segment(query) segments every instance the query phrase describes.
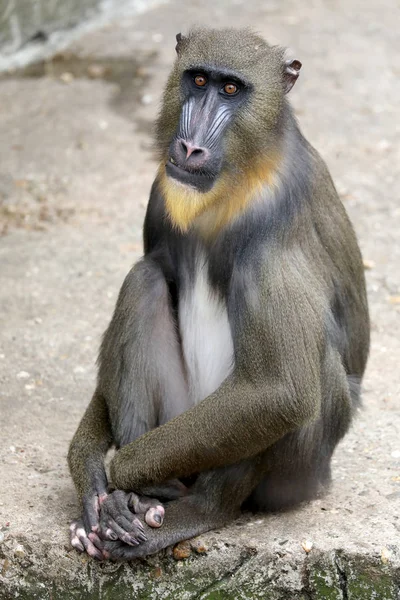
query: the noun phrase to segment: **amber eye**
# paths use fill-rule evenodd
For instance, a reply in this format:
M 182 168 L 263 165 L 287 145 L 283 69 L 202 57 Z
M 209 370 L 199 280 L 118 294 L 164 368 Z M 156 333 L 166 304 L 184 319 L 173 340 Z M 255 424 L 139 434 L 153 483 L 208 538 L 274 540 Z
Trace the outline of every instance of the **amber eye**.
M 205 86 L 207 82 L 207 78 L 203 75 L 197 75 L 194 80 L 196 85 L 200 87 L 201 87 Z
M 238 91 L 238 87 L 235 84 L 231 83 L 226 83 L 224 87 L 224 92 L 229 95 L 233 95 L 234 94 Z

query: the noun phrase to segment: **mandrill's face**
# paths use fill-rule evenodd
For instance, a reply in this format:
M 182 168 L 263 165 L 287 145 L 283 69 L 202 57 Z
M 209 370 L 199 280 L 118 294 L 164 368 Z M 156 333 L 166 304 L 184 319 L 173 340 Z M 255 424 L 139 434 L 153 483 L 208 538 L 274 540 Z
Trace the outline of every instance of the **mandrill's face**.
M 282 121 L 281 116 L 285 105 L 284 96 L 289 87 L 282 49 L 269 46 L 262 38 L 246 30 L 225 29 L 221 30 L 195 30 L 186 37 L 177 36 L 177 58 L 167 84 L 157 125 L 157 141 L 161 158 L 158 181 L 165 200 L 166 211 L 173 224 L 184 231 L 188 230 L 198 217 L 206 212 L 210 213 L 209 228 L 218 230 L 240 214 L 263 186 L 273 183 L 281 159 Z
M 235 71 L 198 64 L 191 69 L 183 71 L 181 86 L 182 107 L 178 127 L 169 147 L 166 171 L 168 176 L 183 184 L 191 187 L 200 192 L 207 192 L 212 189 L 221 171 L 224 154 L 224 140 L 229 126 L 240 108 L 251 93 L 251 87 L 245 83 Z

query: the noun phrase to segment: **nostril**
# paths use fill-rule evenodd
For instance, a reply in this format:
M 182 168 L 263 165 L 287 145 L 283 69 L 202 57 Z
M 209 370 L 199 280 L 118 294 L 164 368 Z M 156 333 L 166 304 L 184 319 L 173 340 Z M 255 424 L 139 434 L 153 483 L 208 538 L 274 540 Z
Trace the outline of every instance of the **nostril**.
M 188 148 L 186 143 L 182 140 L 180 140 L 180 145 L 185 154 L 186 155 L 188 151 Z
M 180 140 L 180 145 L 187 161 L 191 157 L 189 156 L 195 155 L 198 157 L 204 154 L 204 149 L 196 146 L 187 141 L 184 140 Z

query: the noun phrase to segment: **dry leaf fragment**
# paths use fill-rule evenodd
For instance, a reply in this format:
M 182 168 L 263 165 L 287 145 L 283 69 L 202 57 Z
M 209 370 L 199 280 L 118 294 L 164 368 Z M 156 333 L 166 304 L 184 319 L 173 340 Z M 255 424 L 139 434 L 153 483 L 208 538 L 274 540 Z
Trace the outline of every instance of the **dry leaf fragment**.
M 173 555 L 175 560 L 179 561 L 190 557 L 191 553 L 191 547 L 190 542 L 186 540 L 186 541 L 179 542 L 174 548 L 173 551 Z
M 372 260 L 364 259 L 363 261 L 363 265 L 365 270 L 370 270 L 374 268 L 375 266 L 375 262 Z
M 8 569 L 10 565 L 8 558 L 5 558 L 2 569 L 1 574 L 3 577 L 5 576 Z
M 305 552 L 308 553 L 312 550 L 313 546 L 313 542 L 309 540 L 304 540 L 302 543 L 302 547 Z
M 383 564 L 387 564 L 391 557 L 391 552 L 385 547 L 383 547 L 381 551 L 381 559 Z

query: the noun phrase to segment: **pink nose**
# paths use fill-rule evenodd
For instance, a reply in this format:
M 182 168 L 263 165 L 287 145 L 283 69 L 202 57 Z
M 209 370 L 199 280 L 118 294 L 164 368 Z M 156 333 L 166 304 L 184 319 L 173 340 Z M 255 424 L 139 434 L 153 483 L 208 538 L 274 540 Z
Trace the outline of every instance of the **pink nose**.
M 183 150 L 186 154 L 186 159 L 188 159 L 192 154 L 195 155 L 200 156 L 204 153 L 204 149 L 196 146 L 187 141 L 181 140 L 180 139 L 180 143 Z
M 207 161 L 209 157 L 209 152 L 207 148 L 203 148 L 195 145 L 187 140 L 179 139 L 177 141 L 176 150 L 181 163 L 185 164 L 185 163 L 195 168 L 201 168 Z

